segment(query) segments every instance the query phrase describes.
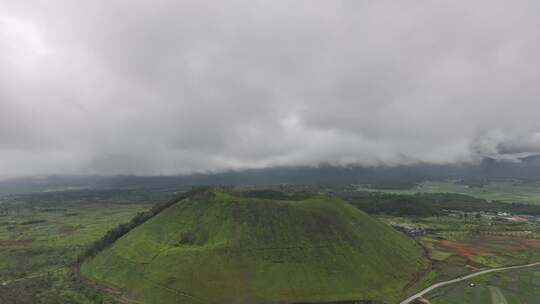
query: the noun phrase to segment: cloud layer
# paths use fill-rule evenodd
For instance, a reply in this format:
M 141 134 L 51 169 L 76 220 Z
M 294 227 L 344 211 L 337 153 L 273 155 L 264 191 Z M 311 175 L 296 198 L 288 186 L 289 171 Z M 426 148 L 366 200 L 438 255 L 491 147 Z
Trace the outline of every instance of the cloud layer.
M 420 2 L 375 0 L 371 1 L 208 1 L 137 1 L 133 0 L 105 1 L 0 1 L 0 176 L 59 173 L 138 174 L 167 174 L 280 165 L 311 165 L 323 162 L 342 164 L 389 165 L 420 162 L 443 163 L 474 161 L 484 155 L 509 159 L 514 155 L 540 152 L 540 57 L 540 3 L 536 1 L 504 1 L 500 0 Z

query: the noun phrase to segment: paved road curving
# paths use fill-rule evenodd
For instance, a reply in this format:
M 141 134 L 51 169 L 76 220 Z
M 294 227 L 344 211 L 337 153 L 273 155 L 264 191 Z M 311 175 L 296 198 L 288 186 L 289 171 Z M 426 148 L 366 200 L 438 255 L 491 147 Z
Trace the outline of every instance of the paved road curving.
M 429 287 L 419 292 L 400 302 L 400 304 L 409 304 L 414 300 L 438 288 L 455 283 L 467 280 L 474 277 L 493 272 L 497 272 L 502 271 L 514 269 L 525 268 L 537 266 L 540 266 L 540 262 L 536 262 L 529 264 L 512 266 L 506 267 L 496 268 L 484 270 L 478 272 L 454 279 L 437 283 L 432 285 Z

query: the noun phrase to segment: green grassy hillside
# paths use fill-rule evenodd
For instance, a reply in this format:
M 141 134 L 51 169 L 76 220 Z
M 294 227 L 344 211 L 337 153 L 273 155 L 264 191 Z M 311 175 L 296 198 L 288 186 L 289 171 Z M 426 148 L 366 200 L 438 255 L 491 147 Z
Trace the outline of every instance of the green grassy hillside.
M 393 303 L 402 296 L 400 291 L 426 263 L 419 247 L 415 242 L 341 200 L 321 197 L 293 201 L 258 198 L 252 195 L 230 194 L 218 192 L 205 192 L 186 199 L 170 207 L 126 235 L 92 259 L 86 261 L 81 268 L 83 274 L 98 282 L 122 289 L 128 297 L 146 303 L 297 303 L 371 299 L 383 303 Z

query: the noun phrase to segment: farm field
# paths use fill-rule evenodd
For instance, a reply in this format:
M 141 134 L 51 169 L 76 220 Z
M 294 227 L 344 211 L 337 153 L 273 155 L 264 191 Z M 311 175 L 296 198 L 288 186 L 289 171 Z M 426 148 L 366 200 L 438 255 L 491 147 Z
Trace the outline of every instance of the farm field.
M 103 198 L 84 198 L 85 195 L 73 193 L 57 194 L 37 194 L 4 198 L 1 206 L 0 221 L 0 303 L 18 303 L 22 304 L 47 303 L 114 303 L 113 299 L 82 283 L 70 268 L 76 261 L 80 253 L 91 243 L 102 236 L 108 230 L 130 220 L 136 213 L 146 210 L 151 206 L 150 202 L 144 202 L 134 199 L 135 203 L 127 203 L 117 197 L 125 194 L 117 192 L 113 195 L 108 194 Z
M 422 233 L 414 237 L 425 249 L 426 256 L 431 262 L 429 269 L 419 275 L 417 281 L 409 286 L 404 290 L 406 294 L 412 294 L 434 283 L 444 281 L 485 269 L 524 264 L 540 261 L 540 225 L 534 220 L 517 223 L 502 221 L 488 215 L 478 216 L 471 214 L 454 212 L 444 216 L 432 217 L 407 217 L 379 216 L 380 219 L 393 226 L 412 226 L 420 228 Z M 521 290 L 522 286 L 516 286 L 516 290 L 527 294 L 527 290 Z M 525 268 L 519 271 L 526 272 Z
M 538 303 L 540 296 L 540 267 L 533 267 L 533 268 L 513 270 L 483 275 L 467 281 L 444 287 L 425 296 L 433 304 L 519 304 Z
M 505 182 L 490 182 L 482 186 L 471 186 L 458 183 L 454 181 L 446 181 L 442 182 L 436 181 L 427 181 L 420 184 L 409 189 L 390 189 L 378 188 L 374 189 L 366 186 L 361 186 L 357 189 L 364 191 L 373 191 L 389 193 L 409 194 L 422 193 L 454 193 L 468 195 L 474 197 L 485 199 L 489 201 L 499 201 L 511 203 L 520 203 L 540 205 L 540 185 L 536 183 L 527 183 L 507 181 Z

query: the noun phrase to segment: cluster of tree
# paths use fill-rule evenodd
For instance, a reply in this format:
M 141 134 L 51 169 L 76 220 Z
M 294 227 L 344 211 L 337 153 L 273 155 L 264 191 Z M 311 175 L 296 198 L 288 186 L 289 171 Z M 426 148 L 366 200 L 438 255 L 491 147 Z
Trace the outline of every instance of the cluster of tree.
M 419 200 L 416 195 L 406 195 L 388 194 L 373 192 L 360 192 L 356 193 L 350 193 L 342 197 L 356 207 L 370 214 L 384 214 L 400 216 L 400 215 L 411 216 L 420 216 L 422 217 L 438 215 L 442 215 L 446 212 L 439 207 L 433 204 L 433 201 L 424 199 Z
M 7 216 L 9 213 L 9 209 L 7 208 L 7 204 L 4 204 L 0 203 L 0 216 Z
M 157 204 L 148 211 L 139 213 L 128 222 L 120 225 L 110 230 L 102 237 L 94 242 L 89 246 L 86 249 L 78 258 L 79 263 L 85 260 L 86 258 L 94 256 L 136 227 L 150 219 L 169 207 L 191 196 L 207 192 L 208 188 L 202 187 L 176 195 L 173 199 L 163 203 Z
M 412 189 L 418 186 L 418 183 L 406 181 L 399 181 L 390 180 L 386 181 L 381 181 L 373 184 L 369 184 L 366 188 L 375 189 L 383 189 L 402 190 L 407 190 Z
M 540 206 L 514 203 L 506 203 L 497 201 L 489 202 L 483 199 L 460 194 L 441 193 L 401 194 L 393 194 L 373 192 L 346 192 L 339 195 L 358 208 L 368 213 L 375 214 L 380 214 L 412 216 L 432 216 L 443 215 L 449 210 L 468 212 L 505 212 L 517 214 L 540 215 Z

